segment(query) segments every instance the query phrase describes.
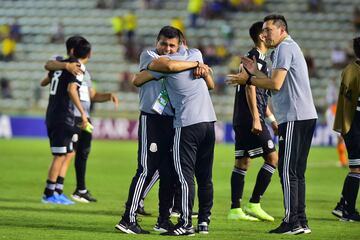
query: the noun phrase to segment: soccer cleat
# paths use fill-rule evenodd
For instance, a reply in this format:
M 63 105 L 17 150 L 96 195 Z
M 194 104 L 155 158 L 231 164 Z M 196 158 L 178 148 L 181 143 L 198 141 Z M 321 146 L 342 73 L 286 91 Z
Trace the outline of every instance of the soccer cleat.
M 342 218 L 343 216 L 344 206 L 342 204 L 338 203 L 337 204 L 333 211 L 332 212 L 333 215 L 339 218 Z
M 49 204 L 62 204 L 61 200 L 59 199 L 54 195 L 47 197 L 44 195 L 41 200 L 42 203 Z
M 268 232 L 270 233 L 277 234 L 294 235 L 303 234 L 304 232 L 304 230 L 300 225 L 296 224 L 292 224 L 284 222 L 282 222 L 280 226 L 277 228 L 270 231 Z
M 62 203 L 60 204 L 67 205 L 72 205 L 75 203 L 69 199 L 66 195 L 62 193 L 63 194 L 54 193 L 54 196 Z
M 304 224 L 301 224 L 302 229 L 303 227 L 304 234 L 310 234 L 312 232 L 307 223 L 302 223 Z
M 343 215 L 341 219 L 340 219 L 341 221 L 358 222 L 360 221 L 360 216 L 358 211 L 356 209 L 354 212 L 350 213 L 345 210 L 344 212 L 343 210 Z
M 77 189 L 71 196 L 71 198 L 75 201 L 83 203 L 97 202 L 97 199 L 94 198 L 89 191 L 84 192 L 86 193 L 80 193 Z
M 151 213 L 146 212 L 144 208 L 145 207 L 141 207 L 139 206 L 136 212 L 138 214 L 145 216 L 151 216 Z
M 169 219 L 165 220 L 161 220 L 159 218 L 153 229 L 158 232 L 164 233 L 165 232 L 172 231 L 174 229 L 174 225 Z
M 259 219 L 246 214 L 245 214 L 241 208 L 233 208 L 235 209 L 230 209 L 229 214 L 228 213 L 227 219 L 232 220 L 236 220 L 253 221 L 260 221 Z
M 193 227 L 194 226 L 185 227 L 179 224 L 177 224 L 172 231 L 165 232 L 160 234 L 160 235 L 175 236 L 193 236 L 195 235 L 195 231 Z
M 197 232 L 200 234 L 208 234 L 209 232 L 209 226 L 207 222 L 202 222 L 198 224 L 197 228 Z
M 261 207 L 260 203 L 251 203 L 249 202 L 244 208 L 245 213 L 249 215 L 257 218 L 264 221 L 268 221 L 273 222 L 274 220 L 274 218 L 264 211 Z
M 142 229 L 138 224 L 137 222 L 131 223 L 126 221 L 122 219 L 116 226 L 115 224 L 115 228 L 120 231 L 124 233 L 131 234 L 148 234 L 151 232 Z

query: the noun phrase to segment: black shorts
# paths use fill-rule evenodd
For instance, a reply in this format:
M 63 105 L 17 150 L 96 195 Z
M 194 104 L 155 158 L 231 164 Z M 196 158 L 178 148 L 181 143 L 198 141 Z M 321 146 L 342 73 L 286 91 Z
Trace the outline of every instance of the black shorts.
M 52 154 L 60 156 L 73 151 L 72 137 L 73 137 L 74 132 L 73 128 L 65 124 L 58 124 L 60 125 L 48 126 L 47 125 L 47 130 Z
M 354 118 L 350 129 L 348 133 L 343 136 L 348 154 L 349 163 L 349 167 L 352 168 L 356 168 L 360 167 L 360 112 L 358 111 L 357 111 Z
M 262 132 L 258 135 L 253 134 L 251 131 L 252 126 L 251 124 L 247 125 L 238 126 L 234 126 L 235 136 L 235 158 L 240 159 L 244 157 L 256 158 L 256 157 L 268 155 L 270 153 L 276 151 L 275 146 L 269 131 L 265 123 L 261 122 L 262 128 Z
M 73 144 L 73 148 L 76 152 L 77 151 L 78 143 L 79 142 L 81 138 L 85 137 L 87 139 L 86 142 L 91 142 L 92 138 L 92 134 L 80 128 L 81 123 L 82 121 L 81 117 L 75 117 L 75 121 L 74 132 L 72 139 Z M 89 123 L 92 124 L 92 123 L 90 119 L 91 118 L 87 118 Z

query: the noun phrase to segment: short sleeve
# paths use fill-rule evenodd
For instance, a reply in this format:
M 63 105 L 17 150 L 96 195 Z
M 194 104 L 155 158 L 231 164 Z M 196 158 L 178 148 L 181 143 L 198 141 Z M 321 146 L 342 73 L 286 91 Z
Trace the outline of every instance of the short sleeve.
M 204 63 L 202 54 L 200 50 L 196 49 L 190 49 L 190 54 L 194 54 L 195 59 L 201 63 Z
M 145 50 L 141 53 L 140 58 L 139 71 L 147 70 L 150 63 L 155 59 L 159 58 L 160 56 L 153 50 Z
M 275 69 L 284 69 L 289 70 L 291 65 L 292 59 L 292 52 L 290 47 L 286 44 L 281 44 L 275 52 L 274 55 L 274 62 L 272 68 Z
M 160 79 L 167 76 L 167 74 L 165 73 L 159 72 L 148 70 L 146 70 L 150 72 L 149 73 L 156 79 Z

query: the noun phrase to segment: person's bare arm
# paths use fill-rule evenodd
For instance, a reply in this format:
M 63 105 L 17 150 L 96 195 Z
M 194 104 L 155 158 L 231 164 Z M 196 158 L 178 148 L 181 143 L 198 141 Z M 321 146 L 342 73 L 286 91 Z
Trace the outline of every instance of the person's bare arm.
M 246 85 L 245 88 L 246 97 L 250 112 L 252 116 L 253 120 L 252 129 L 251 128 L 252 133 L 256 134 L 256 135 L 262 132 L 262 128 L 260 120 L 259 112 L 258 112 L 256 96 L 256 88 L 257 87 L 253 86 Z
M 271 126 L 273 130 L 275 135 L 278 135 L 278 125 L 276 120 L 275 117 L 271 111 L 269 106 L 267 106 L 266 111 L 266 120 L 270 125 L 271 123 Z
M 208 88 L 208 90 L 213 90 L 215 87 L 215 83 L 213 77 L 213 72 L 211 68 L 210 68 L 209 72 L 204 76 L 203 77 L 205 81 Z
M 153 71 L 170 73 L 168 72 L 179 72 L 191 69 L 198 67 L 204 67 L 205 64 L 200 63 L 197 61 L 186 61 L 172 60 L 166 57 L 160 57 L 156 59 L 155 59 L 148 65 L 148 69 Z
M 117 109 L 119 102 L 119 101 L 115 94 L 111 93 L 105 93 L 97 92 L 95 89 L 91 88 L 90 89 L 90 98 L 92 102 L 103 102 L 112 101 L 114 103 L 115 109 Z
M 242 62 L 244 66 L 250 73 L 254 75 L 251 79 L 251 84 L 257 87 L 278 91 L 280 90 L 284 82 L 287 73 L 287 69 L 273 69 L 271 78 L 267 77 L 266 75 L 256 68 L 256 61 L 246 57 L 242 57 Z M 245 71 L 243 71 L 238 74 L 231 74 L 227 75 L 227 82 L 233 84 L 245 84 L 249 77 L 248 73 Z
M 137 87 L 139 87 L 149 81 L 154 80 L 155 80 L 152 74 L 148 71 L 144 70 L 139 73 L 134 74 L 132 81 L 132 84 Z
M 50 84 L 51 81 L 49 77 L 48 76 L 44 77 L 44 79 L 40 82 L 40 86 L 43 87 L 48 86 L 46 85 Z
M 88 123 L 87 117 L 85 112 L 81 104 L 78 92 L 78 85 L 75 83 L 69 83 L 68 86 L 68 93 L 71 100 L 79 111 L 81 115 L 82 120 L 81 127 L 83 129 L 85 129 Z
M 80 63 L 76 62 L 62 62 L 54 60 L 50 60 L 48 61 L 47 61 L 44 67 L 46 70 L 51 71 L 62 70 L 66 70 L 75 76 L 83 73 L 80 67 L 81 66 Z

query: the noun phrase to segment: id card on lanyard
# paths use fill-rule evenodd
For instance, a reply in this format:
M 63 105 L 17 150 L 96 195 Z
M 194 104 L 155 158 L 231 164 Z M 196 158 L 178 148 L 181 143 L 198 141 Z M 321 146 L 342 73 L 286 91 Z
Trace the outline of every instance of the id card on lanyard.
M 152 110 L 153 110 L 157 113 L 161 115 L 163 112 L 165 108 L 169 101 L 169 98 L 168 93 L 164 84 L 163 80 L 161 80 L 162 82 L 162 89 L 159 94 L 154 103 L 153 102 Z

